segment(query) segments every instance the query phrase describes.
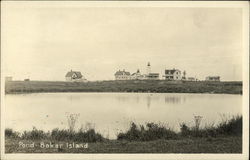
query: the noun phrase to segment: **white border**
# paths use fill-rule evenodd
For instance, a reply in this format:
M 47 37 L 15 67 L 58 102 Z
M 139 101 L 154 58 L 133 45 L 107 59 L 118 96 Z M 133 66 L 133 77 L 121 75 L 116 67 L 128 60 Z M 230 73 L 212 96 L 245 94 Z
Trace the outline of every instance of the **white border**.
M 1 12 L 3 12 L 5 6 L 12 5 L 25 5 L 31 6 L 35 8 L 46 7 L 71 7 L 75 8 L 82 7 L 162 7 L 167 7 L 171 8 L 176 7 L 182 7 L 217 8 L 242 8 L 243 12 L 243 54 L 244 52 L 243 61 L 243 127 L 244 130 L 243 135 L 243 154 L 78 154 L 80 153 L 74 154 L 58 154 L 60 153 L 54 154 L 4 154 L 4 136 L 1 136 L 1 159 L 84 159 L 142 159 L 190 159 L 194 160 L 207 159 L 215 160 L 220 159 L 248 159 L 249 155 L 249 114 L 249 47 L 249 2 L 245 1 L 230 2 L 228 1 L 198 1 L 174 1 L 170 2 L 162 1 L 119 1 L 121 2 L 113 1 L 45 1 L 5 1 L 1 3 Z M 4 135 L 4 113 L 4 76 L 2 72 L 3 64 L 3 58 L 1 54 L 1 135 Z M 2 38 L 0 42 L 3 42 Z

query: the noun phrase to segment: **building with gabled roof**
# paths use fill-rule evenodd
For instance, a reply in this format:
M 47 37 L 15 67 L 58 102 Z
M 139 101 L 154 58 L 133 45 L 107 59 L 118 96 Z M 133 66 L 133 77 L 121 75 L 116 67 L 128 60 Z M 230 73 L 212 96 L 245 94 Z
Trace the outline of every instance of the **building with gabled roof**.
M 165 71 L 165 75 L 162 77 L 165 77 L 166 80 L 181 80 L 182 79 L 181 76 L 181 71 L 177 69 L 173 68 L 174 69 L 166 69 Z
M 72 71 L 72 70 L 68 72 L 67 73 L 65 76 L 66 81 L 73 82 L 81 82 L 86 81 L 86 80 L 81 73 L 82 72 L 76 71 Z
M 124 70 L 122 71 L 121 70 L 117 71 L 114 75 L 115 75 L 115 79 L 118 80 L 129 80 L 130 78 L 130 72 L 128 72 Z
M 141 74 L 139 69 L 138 68 L 137 72 L 136 72 L 132 74 L 131 74 L 130 78 L 133 80 L 139 80 L 143 79 L 143 75 Z

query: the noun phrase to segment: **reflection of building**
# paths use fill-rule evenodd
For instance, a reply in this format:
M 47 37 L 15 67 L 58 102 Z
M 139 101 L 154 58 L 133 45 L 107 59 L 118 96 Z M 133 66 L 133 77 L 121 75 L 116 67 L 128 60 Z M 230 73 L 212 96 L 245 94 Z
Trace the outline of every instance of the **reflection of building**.
M 120 70 L 116 72 L 115 75 L 115 79 L 118 80 L 129 80 L 130 78 L 130 72 L 126 72 L 125 70 L 121 71 Z
M 6 78 L 5 76 L 5 82 L 12 81 L 12 77 L 11 76 L 7 76 Z
M 166 96 L 165 99 L 165 103 L 177 104 L 181 102 L 181 97 L 175 96 Z
M 68 72 L 67 73 L 65 77 L 66 81 L 73 82 L 82 82 L 87 80 L 82 76 L 81 72 L 77 71 L 72 71 L 72 70 Z
M 148 95 L 147 98 L 147 107 L 149 110 L 151 103 L 151 95 Z
M 207 78 L 206 76 L 206 81 L 220 81 L 220 76 L 208 76 Z
M 181 80 L 181 71 L 177 69 L 167 69 L 169 70 L 165 70 L 165 75 L 164 76 L 166 80 Z

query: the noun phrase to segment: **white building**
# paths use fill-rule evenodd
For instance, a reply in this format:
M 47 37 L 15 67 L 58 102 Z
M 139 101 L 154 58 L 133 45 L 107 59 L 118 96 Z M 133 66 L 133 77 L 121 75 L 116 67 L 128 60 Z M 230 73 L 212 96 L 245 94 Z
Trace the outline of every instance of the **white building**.
M 132 74 L 131 73 L 130 79 L 133 80 L 142 80 L 143 79 L 143 75 L 141 74 L 139 69 L 138 68 L 137 72 L 136 72 Z
M 147 79 L 150 80 L 159 80 L 159 73 L 150 73 L 147 75 Z
M 115 79 L 118 80 L 158 80 L 159 78 L 159 73 L 151 73 L 151 67 L 150 62 L 148 62 L 146 70 L 146 74 L 141 74 L 139 68 L 136 73 L 130 74 L 130 72 L 126 72 L 125 70 L 121 71 L 122 70 L 117 71 L 114 75 L 115 75 Z
M 151 67 L 150 62 L 148 62 L 146 70 L 146 75 L 144 75 L 144 79 L 151 80 L 158 80 L 159 78 L 159 73 L 152 73 L 151 71 Z
M 66 81 L 71 82 L 83 82 L 88 81 L 82 76 L 81 72 L 77 71 L 72 71 L 72 70 L 68 72 L 67 73 L 65 76 Z
M 151 67 L 150 62 L 148 62 L 146 70 L 146 74 L 149 75 L 151 72 Z
M 181 80 L 182 79 L 181 76 L 181 71 L 177 69 L 168 69 L 166 70 L 165 71 L 165 75 L 162 77 L 165 77 L 166 80 Z
M 121 70 L 117 71 L 114 75 L 115 75 L 115 79 L 118 80 L 130 80 L 131 79 L 130 76 L 130 72 L 126 72 L 125 70 L 122 71 Z

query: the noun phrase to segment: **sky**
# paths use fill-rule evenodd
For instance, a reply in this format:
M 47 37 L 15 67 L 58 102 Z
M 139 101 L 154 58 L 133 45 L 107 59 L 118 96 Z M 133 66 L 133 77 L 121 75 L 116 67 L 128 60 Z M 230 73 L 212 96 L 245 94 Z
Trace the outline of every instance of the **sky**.
M 100 80 L 114 80 L 114 73 L 118 70 L 124 70 L 134 73 L 138 68 L 142 73 L 146 73 L 146 63 L 150 62 L 152 72 L 160 73 L 161 78 L 165 69 L 175 68 L 187 72 L 187 77 L 195 77 L 203 81 L 206 76 L 220 76 L 222 80 L 228 81 L 235 80 L 242 80 L 242 10 L 237 8 L 198 8 L 138 7 L 127 7 L 123 8 L 115 7 L 111 8 L 107 7 L 52 7 L 47 4 L 46 6 L 22 5 L 2 5 L 2 40 L 2 51 L 3 71 L 6 76 L 12 76 L 14 80 L 21 80 L 28 78 L 35 80 L 64 81 L 67 72 L 71 70 L 80 71 L 86 79 L 91 81 Z

